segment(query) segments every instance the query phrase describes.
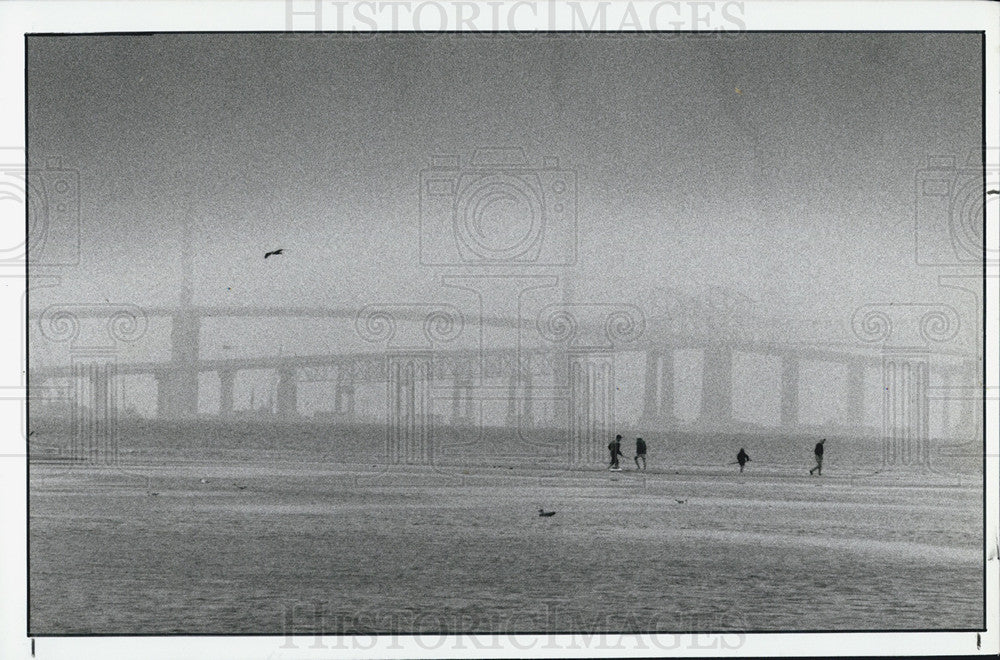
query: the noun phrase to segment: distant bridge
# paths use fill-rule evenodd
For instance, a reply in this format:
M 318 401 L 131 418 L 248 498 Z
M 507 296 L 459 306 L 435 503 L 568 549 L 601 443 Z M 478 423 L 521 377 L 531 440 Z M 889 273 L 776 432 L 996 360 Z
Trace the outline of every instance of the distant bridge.
M 487 398 L 507 401 L 507 423 L 527 432 L 537 424 L 536 403 L 560 400 L 567 413 L 571 460 L 593 462 L 608 435 L 614 432 L 615 354 L 625 351 L 644 354 L 643 416 L 640 425 L 668 426 L 675 422 L 674 350 L 696 350 L 702 353 L 700 424 L 717 429 L 733 428 L 733 355 L 740 352 L 780 358 L 780 431 L 800 429 L 799 382 L 802 363 L 813 361 L 843 364 L 847 372 L 845 428 L 865 430 L 865 374 L 872 369 L 881 371 L 885 385 L 884 406 L 894 416 L 883 425 L 892 433 L 923 438 L 928 436 L 929 383 L 931 367 L 950 382 L 973 381 L 974 358 L 935 339 L 951 333 L 947 318 L 924 311 L 908 344 L 883 326 L 883 312 L 873 312 L 854 322 L 855 340 L 792 340 L 804 330 L 786 322 L 751 326 L 745 311 L 684 313 L 684 308 L 647 319 L 641 310 L 631 305 L 593 305 L 589 315 L 580 313 L 584 305 L 554 304 L 519 319 L 483 315 L 467 325 L 510 330 L 511 346 L 450 347 L 467 322 L 452 306 L 443 304 L 419 306 L 394 305 L 353 308 L 270 307 L 254 309 L 187 305 L 141 309 L 130 305 L 54 305 L 28 317 L 47 341 L 69 343 L 71 364 L 31 367 L 32 388 L 50 379 L 69 379 L 81 428 L 91 435 L 107 434 L 116 412 L 113 380 L 128 375 L 152 375 L 157 385 L 157 416 L 168 419 L 196 417 L 198 410 L 199 373 L 216 372 L 219 378 L 220 417 L 233 416 L 233 388 L 238 371 L 272 369 L 278 376 L 275 416 L 286 419 L 298 418 L 298 387 L 301 382 L 334 381 L 336 414 L 346 422 L 355 417 L 355 386 L 362 383 L 387 383 L 387 445 L 398 460 L 423 462 L 432 454 L 431 422 L 442 403 L 450 407 L 453 423 L 473 423 L 479 402 Z M 380 345 L 376 350 L 307 355 L 287 355 L 207 359 L 199 355 L 203 320 L 221 318 L 325 318 L 354 321 L 362 339 Z M 150 317 L 171 318 L 171 360 L 163 362 L 123 362 L 118 355 L 122 343 L 141 338 Z M 96 325 L 103 341 L 83 340 L 82 325 Z

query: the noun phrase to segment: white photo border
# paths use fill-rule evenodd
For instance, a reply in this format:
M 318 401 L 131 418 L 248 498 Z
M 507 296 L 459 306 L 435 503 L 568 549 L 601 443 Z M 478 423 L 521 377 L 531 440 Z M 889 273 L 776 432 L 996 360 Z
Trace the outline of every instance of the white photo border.
M 404 2 L 349 2 L 338 0 L 267 0 L 241 3 L 225 1 L 44 1 L 0 3 L 0 144 L 15 146 L 25 143 L 25 35 L 34 33 L 295 31 L 454 30 L 463 27 L 486 31 L 622 29 L 756 31 L 977 31 L 985 34 L 985 133 L 988 150 L 1000 147 L 998 62 L 995 54 L 1000 51 L 1000 5 L 984 2 L 893 1 L 875 2 L 728 2 L 483 1 L 480 13 L 470 19 L 475 2 L 436 0 Z M 320 649 L 311 635 L 293 638 L 240 636 L 70 637 L 27 638 L 26 466 L 24 456 L 24 367 L 8 356 L 0 386 L 0 420 L 5 444 L 0 462 L 3 509 L 0 620 L 0 656 L 51 658 L 176 658 L 331 658 L 495 657 L 694 656 L 892 654 L 995 654 L 1000 650 L 998 592 L 1000 560 L 986 561 L 986 632 L 980 633 L 790 633 L 698 635 L 591 635 L 591 643 L 580 643 L 587 635 L 502 635 L 499 649 L 489 635 L 455 635 L 324 637 Z M 998 512 L 998 336 L 997 317 L 1000 274 L 994 267 L 986 273 L 986 545 L 996 544 Z M 2 327 L 6 347 L 23 346 L 24 272 L 0 272 L 0 302 L 6 311 Z M 1000 247 L 997 205 L 988 205 L 986 237 L 989 250 Z M 17 219 L 2 217 L 5 228 Z

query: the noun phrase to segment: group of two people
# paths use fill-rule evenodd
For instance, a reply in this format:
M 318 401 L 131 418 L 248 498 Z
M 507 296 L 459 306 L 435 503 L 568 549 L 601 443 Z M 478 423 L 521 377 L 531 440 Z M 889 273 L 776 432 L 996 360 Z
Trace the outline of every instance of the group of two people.
M 816 474 L 821 475 L 823 459 L 825 438 L 817 443 L 814 449 L 814 454 L 817 464 L 809 470 L 810 475 Z M 752 461 L 746 451 L 742 447 L 737 454 L 737 462 L 740 468 L 740 473 L 743 473 L 746 463 Z
M 608 447 L 610 454 L 610 469 L 615 470 L 620 469 L 619 461 L 619 457 L 625 457 L 621 450 L 621 443 L 622 437 L 619 433 L 614 440 L 609 443 Z M 634 458 L 637 469 L 640 469 L 639 460 L 642 459 L 642 470 L 646 470 L 646 455 L 647 449 L 645 441 L 640 437 L 636 437 L 636 454 Z

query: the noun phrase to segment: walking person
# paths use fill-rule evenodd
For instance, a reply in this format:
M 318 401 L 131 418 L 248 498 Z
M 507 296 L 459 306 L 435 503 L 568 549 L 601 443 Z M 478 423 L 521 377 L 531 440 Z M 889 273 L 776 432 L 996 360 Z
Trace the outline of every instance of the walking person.
M 647 449 L 645 441 L 641 438 L 637 436 L 636 441 L 636 455 L 634 459 L 638 471 L 639 468 L 639 459 L 642 458 L 642 470 L 646 470 L 646 457 Z
M 624 456 L 621 451 L 621 440 L 622 436 L 618 434 L 615 439 L 609 443 L 608 448 L 611 456 L 610 469 L 615 470 L 620 470 L 619 461 L 619 456 Z
M 737 462 L 740 467 L 740 471 L 741 475 L 744 472 L 745 464 L 751 460 L 748 454 L 746 453 L 744 448 L 741 448 L 737 455 Z
M 815 472 L 821 477 L 824 451 L 824 446 L 825 438 L 816 444 L 814 451 L 817 465 L 809 470 L 811 476 Z

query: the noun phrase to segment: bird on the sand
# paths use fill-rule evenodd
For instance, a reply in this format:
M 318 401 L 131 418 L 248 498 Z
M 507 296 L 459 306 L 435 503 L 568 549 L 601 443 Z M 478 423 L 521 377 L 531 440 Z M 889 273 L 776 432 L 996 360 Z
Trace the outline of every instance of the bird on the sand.
M 279 249 L 268 252 L 265 253 L 264 258 L 266 259 L 271 256 L 278 255 L 282 255 L 283 253 L 283 249 Z
M 553 516 L 557 513 L 554 511 L 547 512 L 540 508 L 539 510 L 538 508 L 539 513 L 539 517 L 549 517 Z
M 680 503 L 678 504 L 683 504 L 687 502 L 687 499 L 676 499 L 675 497 L 675 502 Z
M 233 484 L 237 489 L 242 490 L 246 489 L 248 487 L 245 485 L 239 484 L 234 482 Z

